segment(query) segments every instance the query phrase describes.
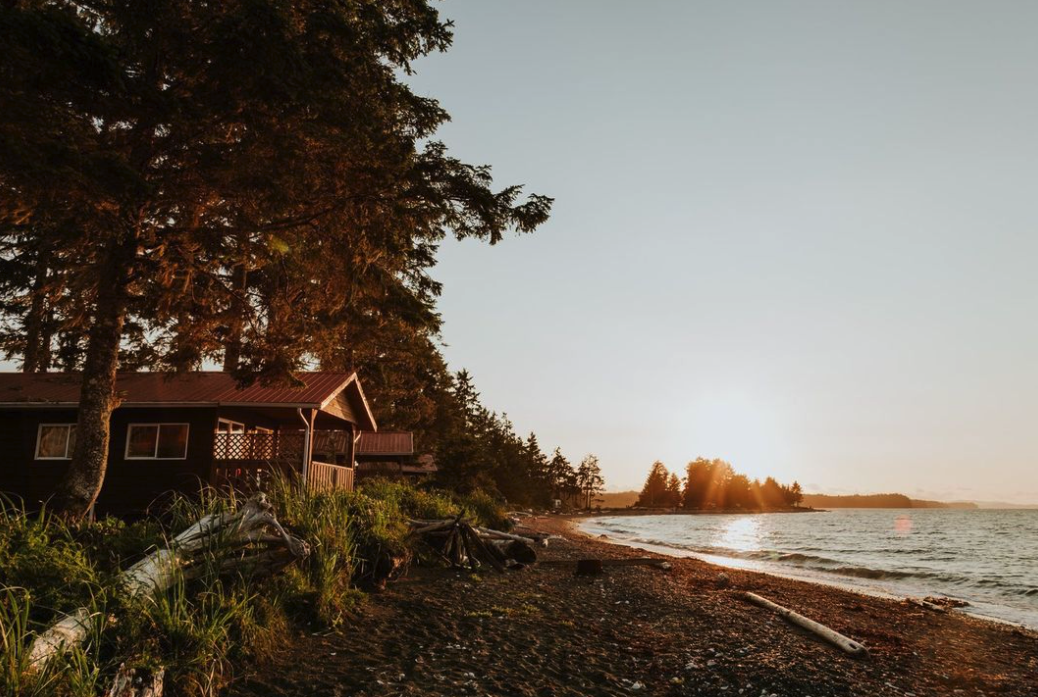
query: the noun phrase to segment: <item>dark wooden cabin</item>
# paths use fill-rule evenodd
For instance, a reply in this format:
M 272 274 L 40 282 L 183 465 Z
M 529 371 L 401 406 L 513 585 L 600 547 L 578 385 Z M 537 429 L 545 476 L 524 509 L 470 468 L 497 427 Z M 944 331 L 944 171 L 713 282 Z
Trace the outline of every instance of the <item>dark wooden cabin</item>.
M 194 372 L 168 375 L 159 373 L 119 373 L 117 384 L 121 404 L 112 414 L 108 465 L 104 484 L 97 502 L 97 511 L 120 513 L 141 511 L 168 491 L 197 492 L 201 484 L 252 483 L 273 468 L 295 471 L 313 486 L 353 489 L 356 441 L 359 433 L 378 428 L 355 373 L 313 372 L 298 374 L 302 387 L 252 385 L 242 389 L 227 372 Z M 74 445 L 80 376 L 73 374 L 0 373 L 0 490 L 20 496 L 31 507 L 49 498 L 66 470 Z

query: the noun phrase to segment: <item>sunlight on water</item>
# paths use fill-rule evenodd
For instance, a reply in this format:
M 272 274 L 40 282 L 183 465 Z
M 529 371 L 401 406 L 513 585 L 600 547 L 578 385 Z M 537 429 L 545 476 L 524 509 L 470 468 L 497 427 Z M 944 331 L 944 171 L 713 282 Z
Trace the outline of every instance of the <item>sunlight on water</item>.
M 740 552 L 753 552 L 761 549 L 762 542 L 761 535 L 761 522 L 758 516 L 750 516 L 746 517 L 737 517 L 733 519 L 721 530 L 720 535 L 713 541 L 713 546 Z
M 589 532 L 606 534 L 614 541 L 679 555 L 692 555 L 726 566 L 764 571 L 852 587 L 869 592 L 910 596 L 944 595 L 968 601 L 972 612 L 1038 628 L 1038 511 L 1021 510 L 887 509 L 844 509 L 824 513 L 740 515 L 736 514 L 624 516 L 589 519 L 580 526 Z

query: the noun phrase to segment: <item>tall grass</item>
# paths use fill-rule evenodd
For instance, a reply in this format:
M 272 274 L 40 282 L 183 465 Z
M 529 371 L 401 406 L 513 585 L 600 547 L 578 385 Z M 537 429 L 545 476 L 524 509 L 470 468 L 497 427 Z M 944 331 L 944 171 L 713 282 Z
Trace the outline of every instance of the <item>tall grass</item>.
M 110 518 L 72 525 L 46 511 L 29 513 L 16 501 L 0 498 L 0 694 L 33 697 L 92 697 L 102 692 L 120 666 L 148 670 L 162 666 L 166 672 L 165 687 L 169 694 L 213 695 L 226 683 L 236 662 L 259 659 L 272 652 L 291 625 L 334 627 L 343 623 L 363 597 L 361 590 L 377 587 L 407 566 L 414 557 L 407 519 L 452 517 L 463 513 L 477 524 L 502 526 L 501 506 L 491 497 L 479 492 L 463 497 L 380 479 L 365 484 L 360 492 L 314 491 L 285 476 L 270 482 L 266 492 L 282 525 L 310 545 L 310 556 L 272 579 L 217 572 L 227 548 L 215 537 L 188 579 L 181 577 L 164 592 L 149 596 L 130 597 L 118 587 L 119 573 L 205 515 L 237 509 L 245 498 L 237 493 L 205 489 L 194 497 L 172 496 L 151 517 L 132 523 Z M 33 670 L 26 659 L 34 637 L 63 615 L 81 607 L 89 608 L 95 627 L 85 644 L 41 670 Z

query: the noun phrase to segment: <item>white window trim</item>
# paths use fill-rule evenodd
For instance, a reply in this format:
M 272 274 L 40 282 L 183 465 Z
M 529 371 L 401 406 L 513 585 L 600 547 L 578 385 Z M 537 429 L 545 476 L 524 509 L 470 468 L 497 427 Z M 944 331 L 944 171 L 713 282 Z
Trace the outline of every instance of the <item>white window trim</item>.
M 225 433 L 245 433 L 246 429 L 245 424 L 242 422 L 233 421 L 233 420 L 220 417 L 218 420 L 217 429 L 217 433 L 220 433 L 219 428 L 219 424 L 226 424 L 231 427 L 236 426 L 241 426 L 241 431 L 237 432 L 229 430 Z
M 37 439 L 35 453 L 35 460 L 48 461 L 63 461 L 71 459 L 71 455 L 68 451 L 70 430 L 78 425 L 75 423 L 69 423 L 42 423 L 38 424 Z M 67 433 L 65 447 L 66 455 L 61 457 L 41 457 L 39 453 L 42 440 L 42 429 L 45 427 L 66 427 L 70 429 Z
M 153 423 L 130 423 L 127 427 L 124 455 L 124 460 L 160 460 L 179 461 L 186 460 L 190 444 L 190 423 L 174 422 L 155 422 Z M 158 443 L 158 433 L 157 431 L 155 450 L 156 455 L 152 456 L 129 456 L 130 434 L 134 427 L 152 427 L 152 426 L 160 428 L 163 426 L 183 426 L 187 428 L 187 433 L 185 441 L 185 451 L 183 456 L 177 457 L 157 457 Z
M 272 429 L 260 426 L 255 426 L 252 432 L 253 433 L 267 435 L 274 435 L 274 429 Z

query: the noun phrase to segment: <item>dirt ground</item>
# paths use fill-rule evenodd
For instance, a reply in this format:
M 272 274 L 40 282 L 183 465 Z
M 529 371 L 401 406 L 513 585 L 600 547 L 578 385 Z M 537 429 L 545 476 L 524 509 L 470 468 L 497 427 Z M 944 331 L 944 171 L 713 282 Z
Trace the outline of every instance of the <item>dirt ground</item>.
M 240 675 L 229 693 L 241 697 L 301 697 L 305 695 L 559 696 L 568 695 L 742 695 L 746 697 L 854 695 L 1038 695 L 1038 634 L 956 613 L 941 613 L 909 604 L 761 574 L 724 569 L 693 559 L 671 559 L 671 572 L 649 567 L 608 567 L 601 577 L 575 577 L 573 559 L 655 556 L 574 533 L 564 519 L 552 517 L 532 520 L 530 528 L 563 534 L 540 553 L 543 563 L 501 576 L 488 569 L 476 575 L 444 569 L 416 569 L 369 600 L 354 622 L 335 634 L 289 636 L 286 650 L 272 661 Z M 868 657 L 852 658 L 779 617 L 738 597 L 741 590 L 750 590 L 826 624 L 869 647 Z M 721 571 L 731 579 L 729 588 L 717 582 Z

